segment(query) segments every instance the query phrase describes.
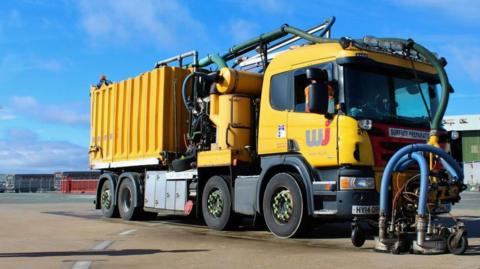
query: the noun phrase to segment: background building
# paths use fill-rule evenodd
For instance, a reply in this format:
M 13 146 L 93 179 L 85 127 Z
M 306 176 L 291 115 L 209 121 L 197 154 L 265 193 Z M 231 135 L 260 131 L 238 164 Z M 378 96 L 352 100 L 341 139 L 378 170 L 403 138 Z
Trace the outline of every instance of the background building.
M 445 128 L 449 131 L 458 131 L 457 149 L 461 153 L 456 156 L 463 164 L 465 178 L 464 183 L 478 189 L 480 185 L 480 114 L 478 115 L 468 115 L 446 116 L 445 115 L 443 123 Z

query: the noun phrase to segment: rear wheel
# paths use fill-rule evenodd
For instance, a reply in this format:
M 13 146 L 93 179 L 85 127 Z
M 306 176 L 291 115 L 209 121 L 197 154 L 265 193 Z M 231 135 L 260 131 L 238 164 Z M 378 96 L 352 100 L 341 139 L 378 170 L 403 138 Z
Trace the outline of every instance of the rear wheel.
M 282 238 L 287 238 L 298 234 L 302 229 L 302 225 L 306 224 L 306 220 L 302 194 L 300 187 L 292 174 L 286 173 L 279 173 L 272 177 L 268 184 L 267 184 L 263 198 L 263 211 L 265 222 L 270 231 L 275 235 Z
M 109 181 L 105 181 L 102 186 L 100 196 L 100 204 L 102 213 L 104 217 L 109 218 L 118 217 L 119 212 L 117 206 L 114 205 L 114 191 Z
M 130 179 L 126 179 L 121 182 L 118 191 L 118 201 L 117 203 L 119 212 L 122 219 L 127 220 L 132 220 L 140 218 L 142 213 L 140 208 L 134 206 L 135 204 L 134 198 L 135 197 L 135 187 Z
M 232 210 L 232 204 L 230 191 L 224 178 L 219 176 L 213 176 L 208 181 L 204 188 L 202 198 L 202 213 L 205 221 L 208 226 L 209 227 L 216 230 L 224 230 L 232 227 L 235 221 L 235 216 Z

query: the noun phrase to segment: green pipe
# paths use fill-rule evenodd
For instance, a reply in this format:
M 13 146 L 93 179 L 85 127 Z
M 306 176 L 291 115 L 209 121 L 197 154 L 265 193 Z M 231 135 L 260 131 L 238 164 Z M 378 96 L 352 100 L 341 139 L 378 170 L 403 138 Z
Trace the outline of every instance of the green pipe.
M 285 36 L 291 34 L 298 36 L 312 42 L 318 43 L 329 42 L 335 42 L 329 39 L 321 38 L 285 24 L 279 28 L 270 32 L 265 33 L 258 36 L 242 43 L 236 45 L 230 48 L 227 53 L 220 56 L 216 55 L 209 55 L 206 57 L 199 60 L 198 66 L 203 67 L 207 66 L 213 63 L 217 64 L 223 61 L 226 67 L 225 61 L 232 59 L 240 54 L 253 49 L 257 46 L 259 42 L 265 42 L 267 43 L 276 40 Z M 335 20 L 335 17 L 327 18 L 327 19 L 324 23 L 326 24 L 326 28 L 322 33 L 322 35 L 331 28 Z M 215 57 L 218 56 L 215 60 L 211 57 Z M 224 67 L 223 65 L 221 66 L 218 67 Z
M 200 59 L 198 63 L 198 67 L 204 67 L 209 65 L 213 63 L 215 63 L 220 69 L 224 67 L 227 67 L 227 65 L 224 59 L 218 55 L 216 54 L 210 54 L 204 58 Z
M 200 67 L 204 67 L 209 65 L 213 63 L 217 64 L 221 68 L 227 66 L 224 60 L 229 60 L 234 57 L 240 51 L 250 47 L 255 46 L 261 41 L 268 42 L 282 37 L 288 34 L 282 31 L 283 26 L 278 29 L 268 33 L 263 34 L 255 38 L 249 40 L 245 42 L 234 46 L 228 50 L 228 52 L 221 56 L 213 54 L 211 54 L 199 60 L 198 65 Z
M 244 49 L 252 46 L 256 46 L 260 41 L 269 42 L 283 37 L 288 34 L 283 30 L 283 29 L 289 25 L 282 25 L 279 29 L 266 33 L 262 34 L 259 36 L 251 39 L 243 43 L 236 45 L 229 49 L 229 53 L 226 54 L 235 54 L 235 53 Z
M 225 60 L 229 60 L 236 56 L 238 52 L 256 46 L 261 41 L 265 42 L 269 42 L 283 37 L 289 34 L 292 34 L 300 37 L 315 43 L 336 42 L 331 39 L 322 38 L 318 37 L 296 28 L 288 25 L 284 25 L 278 29 L 268 33 L 263 34 L 255 38 L 249 40 L 245 42 L 234 46 L 230 48 L 228 52 L 221 56 L 215 55 L 209 55 L 206 57 L 201 59 L 198 64 L 200 68 L 201 67 L 207 66 L 213 63 L 217 64 L 220 68 L 226 66 Z M 223 66 L 219 66 L 218 62 L 223 62 Z M 216 63 L 214 60 L 216 57 Z
M 431 125 L 431 131 L 436 132 L 439 128 L 442 120 L 445 113 L 449 98 L 450 88 L 449 84 L 448 77 L 442 65 L 435 55 L 425 48 L 419 44 L 414 43 L 412 48 L 418 52 L 422 55 L 432 64 L 435 69 L 440 80 L 442 91 L 440 100 L 438 108 L 433 118 Z
M 336 40 L 332 39 L 324 38 L 315 36 L 297 28 L 290 26 L 286 25 L 282 27 L 284 32 L 295 35 L 300 37 L 306 40 L 310 41 L 314 43 L 328 43 L 337 42 Z

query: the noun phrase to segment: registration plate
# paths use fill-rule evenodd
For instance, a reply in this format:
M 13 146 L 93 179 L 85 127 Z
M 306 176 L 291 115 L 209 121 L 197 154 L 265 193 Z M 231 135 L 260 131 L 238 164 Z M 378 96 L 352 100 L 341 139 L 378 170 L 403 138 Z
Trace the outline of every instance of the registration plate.
M 379 206 L 376 205 L 372 206 L 365 206 L 353 205 L 352 208 L 352 214 L 359 215 L 363 215 L 378 214 L 379 212 Z

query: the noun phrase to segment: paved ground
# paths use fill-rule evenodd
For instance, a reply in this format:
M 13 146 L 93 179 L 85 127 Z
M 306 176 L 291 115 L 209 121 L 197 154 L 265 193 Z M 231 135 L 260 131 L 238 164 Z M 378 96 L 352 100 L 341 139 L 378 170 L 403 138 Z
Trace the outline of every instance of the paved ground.
M 480 268 L 480 193 L 465 193 L 461 204 L 455 207 L 454 214 L 466 216 L 470 247 L 465 256 L 455 256 L 450 254 L 430 256 L 411 255 L 409 254 L 397 256 L 373 252 L 373 240 L 367 241 L 364 247 L 357 249 L 350 245 L 348 225 L 336 224 L 321 225 L 310 238 L 282 240 L 275 238 L 264 230 L 248 227 L 232 232 L 216 232 L 178 217 L 159 217 L 156 221 L 140 222 L 124 222 L 118 219 L 103 219 L 97 211 L 93 210 L 92 196 L 82 196 L 55 194 L 0 194 L 0 268 L 73 268 L 77 269 L 96 268 L 291 268 L 450 268 Z

